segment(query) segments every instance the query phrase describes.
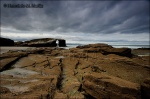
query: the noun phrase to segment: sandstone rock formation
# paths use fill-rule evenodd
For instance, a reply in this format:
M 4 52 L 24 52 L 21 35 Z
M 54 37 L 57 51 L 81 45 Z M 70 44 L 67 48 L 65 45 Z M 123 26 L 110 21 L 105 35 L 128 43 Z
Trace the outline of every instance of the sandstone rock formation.
M 1 99 L 149 99 L 149 93 L 150 89 L 149 85 L 150 71 L 149 56 L 144 56 L 126 57 L 119 55 L 115 53 L 104 54 L 101 50 L 115 49 L 111 46 L 107 45 L 94 44 L 92 47 L 88 45 L 84 48 L 74 48 L 68 49 L 58 48 L 40 47 L 31 49 L 10 51 L 6 53 L 0 54 L 0 62 L 1 60 L 0 68 L 1 78 L 0 91 Z M 86 51 L 93 48 L 93 51 L 88 52 Z M 97 53 L 94 49 L 98 49 Z
M 130 48 L 114 48 L 111 46 L 106 44 L 100 43 L 96 44 L 91 44 L 82 46 L 78 46 L 75 48 L 79 48 L 82 49 L 86 52 L 91 53 L 95 52 L 99 52 L 105 55 L 112 54 L 116 54 L 122 56 L 132 57 L 131 50 Z
M 92 96 L 96 98 L 97 99 L 119 99 L 117 98 L 124 99 L 136 99 L 140 98 L 140 86 L 138 84 L 127 81 L 119 78 L 106 75 L 102 74 L 97 74 L 93 73 L 92 75 L 85 75 L 83 83 L 83 89 Z
M 4 38 L 0 37 L 0 46 L 14 46 L 14 41 L 10 39 L 6 38 Z

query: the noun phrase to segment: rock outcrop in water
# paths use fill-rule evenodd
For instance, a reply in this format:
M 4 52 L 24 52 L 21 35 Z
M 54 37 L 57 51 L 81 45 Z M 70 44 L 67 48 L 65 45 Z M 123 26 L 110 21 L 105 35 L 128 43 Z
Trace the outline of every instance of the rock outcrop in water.
M 0 91 L 1 99 L 11 99 L 9 98 L 18 99 L 78 99 L 148 99 L 150 98 L 149 94 L 150 90 L 150 71 L 149 56 L 145 56 L 139 57 L 140 56 L 129 57 L 125 57 L 122 55 L 117 54 L 109 50 L 110 54 L 106 54 L 102 53 L 106 50 L 108 52 L 108 48 L 117 50 L 110 45 L 102 44 L 92 44 L 92 46 L 88 45 L 80 47 L 68 49 L 58 48 L 52 48 L 44 47 L 22 50 L 10 51 L 6 53 L 0 54 L 1 67 L 0 65 L 1 73 L 1 78 Z
M 38 39 L 35 39 L 23 42 L 18 41 L 20 42 L 15 42 L 15 45 L 18 46 L 23 46 L 36 47 L 56 47 L 57 46 L 56 42 L 58 39 L 58 46 L 61 47 L 66 47 L 66 41 L 64 39 L 60 39 L 48 38 L 42 38 Z
M 132 57 L 131 50 L 130 48 L 115 48 L 107 44 L 99 43 L 97 44 L 91 44 L 82 46 L 78 46 L 75 48 L 79 48 L 82 49 L 86 52 L 90 52 L 91 53 L 95 52 L 99 52 L 105 55 L 112 54 L 114 54 L 122 56 Z
M 63 39 L 58 39 L 57 38 L 59 47 L 66 47 L 66 41 Z
M 6 38 L 4 38 L 0 37 L 0 46 L 14 46 L 14 41 L 10 39 Z

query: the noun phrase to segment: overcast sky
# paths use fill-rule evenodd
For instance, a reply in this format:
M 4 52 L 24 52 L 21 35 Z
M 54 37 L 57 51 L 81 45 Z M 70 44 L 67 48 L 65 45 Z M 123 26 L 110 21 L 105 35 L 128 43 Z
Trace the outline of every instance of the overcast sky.
M 121 1 L 119 0 L 108 0 L 94 1 L 90 0 L 86 1 L 81 0 L 75 1 L 76 0 L 67 1 L 69 0 L 57 1 L 29 1 L 25 1 L 21 0 L 21 2 L 12 0 L 13 1 L 1 1 L 1 36 L 10 38 L 16 40 L 25 40 L 35 38 L 48 37 L 63 38 L 71 42 L 80 41 L 98 42 L 103 41 L 116 41 L 120 40 L 125 41 L 138 41 L 149 42 L 149 26 L 150 28 L 149 19 L 149 9 L 150 5 L 148 0 L 132 0 L 134 1 L 126 0 Z M 42 4 L 44 8 L 4 8 L 3 5 L 6 4 Z

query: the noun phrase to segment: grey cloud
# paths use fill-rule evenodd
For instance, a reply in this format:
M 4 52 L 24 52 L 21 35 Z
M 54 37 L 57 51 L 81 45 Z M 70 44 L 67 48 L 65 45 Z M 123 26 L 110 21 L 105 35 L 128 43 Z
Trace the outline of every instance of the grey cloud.
M 118 1 L 45 1 L 19 2 L 17 1 L 13 2 L 7 1 L 2 1 L 1 5 L 1 21 L 2 19 L 1 26 L 10 28 L 8 27 L 14 28 L 18 30 L 25 31 L 49 31 L 68 32 L 72 32 L 93 33 L 113 33 L 117 32 L 126 33 L 140 33 L 147 32 L 148 34 L 149 28 L 149 1 L 120 1 L 116 0 Z M 3 3 L 31 3 L 40 3 L 44 5 L 44 8 L 39 9 L 31 8 L 3 8 Z

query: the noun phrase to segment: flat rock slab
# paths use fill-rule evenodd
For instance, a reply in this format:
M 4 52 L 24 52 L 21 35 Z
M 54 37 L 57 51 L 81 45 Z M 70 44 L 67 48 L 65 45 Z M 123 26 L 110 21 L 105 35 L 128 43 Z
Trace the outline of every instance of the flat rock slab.
M 103 98 L 108 99 L 110 98 L 115 99 L 119 97 L 122 99 L 130 98 L 131 99 L 136 99 L 141 97 L 139 96 L 140 90 L 140 85 L 125 80 L 115 77 L 102 74 L 95 74 L 97 73 L 93 74 L 95 73 L 91 74 L 93 75 L 87 74 L 84 76 L 84 80 L 83 87 L 88 94 L 89 92 L 89 94 L 97 99 L 99 99 Z
M 3 70 L 8 68 L 9 66 L 10 65 L 14 63 L 18 58 L 19 57 L 11 57 L 13 58 L 8 58 L 0 60 L 0 71 L 4 71 Z
M 44 56 L 46 55 L 31 54 L 26 57 L 23 57 L 13 64 L 11 64 L 12 68 L 9 69 L 1 72 L 1 81 L 2 93 L 4 93 L 0 96 L 4 99 L 11 99 L 9 98 L 13 97 L 13 99 L 20 99 L 24 98 L 33 99 L 45 98 L 44 99 L 48 98 L 48 99 L 53 97 L 57 86 L 58 80 L 58 79 L 60 76 L 61 70 L 59 66 L 57 66 L 58 61 L 59 63 L 59 58 Z M 0 66 L 5 66 L 11 62 L 16 60 L 18 58 L 16 57 L 14 58 L 6 58 L 2 60 L 1 61 L 2 65 Z

